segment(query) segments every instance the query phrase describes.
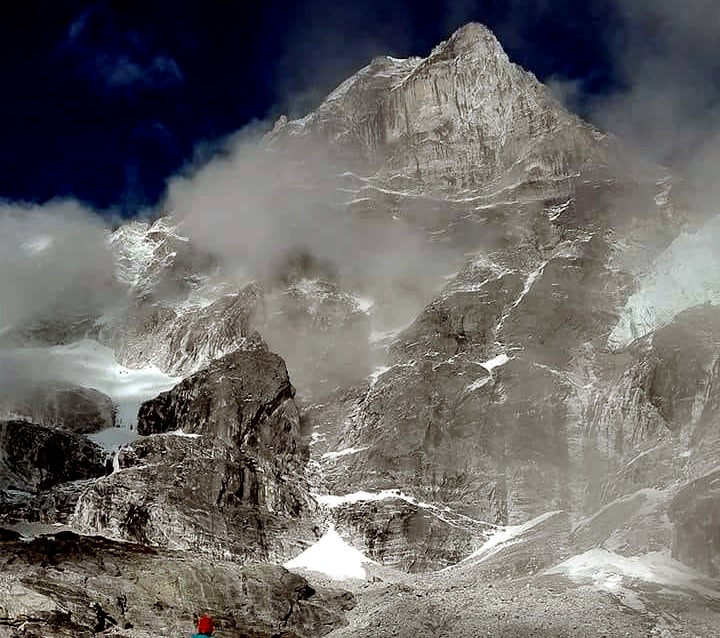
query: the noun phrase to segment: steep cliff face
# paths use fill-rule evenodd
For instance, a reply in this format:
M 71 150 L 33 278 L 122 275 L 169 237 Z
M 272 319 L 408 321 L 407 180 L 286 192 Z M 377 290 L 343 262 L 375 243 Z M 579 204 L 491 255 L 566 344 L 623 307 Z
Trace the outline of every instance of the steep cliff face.
M 306 448 L 301 438 L 298 410 L 293 400 L 294 392 L 283 361 L 259 343 L 254 351 L 240 351 L 217 360 L 207 368 L 185 379 L 178 386 L 141 406 L 138 424 L 140 439 L 120 452 L 117 471 L 94 485 L 80 500 L 72 523 L 82 530 L 104 533 L 157 546 L 264 559 L 289 556 L 302 538 L 310 536 L 312 504 L 305 474 Z
M 315 112 L 300 120 L 279 123 L 267 139 L 271 146 L 282 147 L 307 137 L 317 136 L 343 155 L 362 155 L 378 177 L 416 188 L 430 183 L 440 190 L 483 189 L 495 191 L 513 187 L 525 180 L 551 181 L 568 179 L 588 162 L 598 166 L 605 166 L 607 150 L 601 135 L 562 108 L 545 88 L 530 74 L 512 64 L 492 33 L 480 24 L 469 24 L 456 32 L 449 40 L 436 47 L 426 59 L 400 60 L 386 57 L 378 58 L 335 90 Z
M 263 314 L 263 291 L 258 284 L 250 284 L 238 292 L 221 296 L 207 305 L 184 308 L 173 307 L 162 303 L 132 307 L 119 318 L 104 326 L 99 338 L 113 348 L 119 360 L 131 367 L 143 367 L 154 365 L 169 374 L 180 376 L 191 374 L 204 367 L 212 361 L 244 346 L 247 342 L 250 348 L 255 325 L 260 325 Z

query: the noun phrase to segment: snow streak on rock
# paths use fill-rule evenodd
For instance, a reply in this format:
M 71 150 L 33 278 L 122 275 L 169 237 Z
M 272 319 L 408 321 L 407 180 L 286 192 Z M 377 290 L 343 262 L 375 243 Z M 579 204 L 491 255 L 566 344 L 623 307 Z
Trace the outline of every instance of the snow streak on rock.
M 522 535 L 549 519 L 561 513 L 561 510 L 545 513 L 523 524 L 510 526 L 501 527 L 489 537 L 487 541 L 478 549 L 465 559 L 463 562 L 481 562 L 500 551 L 504 548 L 518 541 Z

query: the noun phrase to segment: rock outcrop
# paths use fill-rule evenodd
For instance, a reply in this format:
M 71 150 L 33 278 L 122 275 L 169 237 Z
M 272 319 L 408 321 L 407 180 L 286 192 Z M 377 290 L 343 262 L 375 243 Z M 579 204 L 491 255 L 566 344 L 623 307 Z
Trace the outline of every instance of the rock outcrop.
M 259 342 L 255 351 L 240 351 L 214 361 L 209 367 L 185 379 L 174 388 L 141 406 L 137 432 L 145 437 L 119 452 L 119 470 L 99 482 L 81 498 L 73 522 L 84 531 L 99 532 L 156 546 L 259 559 L 287 558 L 312 536 L 309 513 L 313 507 L 305 475 L 307 449 L 301 437 L 299 415 L 293 399 L 294 392 L 283 361 Z
M 0 421 L 0 489 L 36 493 L 66 482 L 99 477 L 106 472 L 106 456 L 101 448 L 84 437 L 52 428 L 37 425 L 23 421 Z
M 109 473 L 107 453 L 83 436 L 23 421 L 0 421 L 0 515 L 6 523 L 22 521 L 39 522 L 48 524 L 66 523 L 73 512 L 81 493 L 91 485 L 94 480 Z

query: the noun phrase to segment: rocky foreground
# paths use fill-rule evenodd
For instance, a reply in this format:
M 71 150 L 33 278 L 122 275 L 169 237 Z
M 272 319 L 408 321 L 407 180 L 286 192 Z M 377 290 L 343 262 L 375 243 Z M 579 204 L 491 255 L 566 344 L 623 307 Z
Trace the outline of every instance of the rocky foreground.
M 211 613 L 217 622 L 217 635 L 249 638 L 329 636 L 333 637 L 440 636 L 611 638 L 618 636 L 685 638 L 720 635 L 720 584 L 666 557 L 654 555 L 641 564 L 599 548 L 577 557 L 566 514 L 556 513 L 520 533 L 509 542 L 484 549 L 453 568 L 414 576 L 368 562 L 366 580 L 333 580 L 313 572 L 292 573 L 277 565 L 241 565 L 221 560 L 208 561 L 188 554 L 62 532 L 28 541 L 7 530 L 2 533 L 0 585 L 0 636 L 92 636 L 98 634 L 120 637 L 186 636 L 193 627 L 193 615 L 199 612 Z

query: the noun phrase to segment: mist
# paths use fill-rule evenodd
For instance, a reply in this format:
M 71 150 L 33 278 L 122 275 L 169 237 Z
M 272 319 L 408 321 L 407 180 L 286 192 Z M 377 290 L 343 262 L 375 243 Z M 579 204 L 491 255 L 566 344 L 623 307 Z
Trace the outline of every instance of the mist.
M 716 177 L 720 150 L 720 87 L 715 80 L 720 70 L 720 43 L 717 37 L 717 27 L 720 22 L 720 5 L 712 0 L 702 0 L 680 3 L 669 0 L 614 0 L 625 28 L 608 45 L 623 88 L 608 95 L 591 100 L 590 117 L 599 126 L 616 134 L 625 143 L 637 149 L 649 159 L 669 167 L 674 173 L 689 180 L 695 191 L 692 204 L 711 214 L 717 213 L 714 203 L 719 192 Z
M 5 205 L 0 208 L 0 330 L 9 331 L 31 317 L 49 310 L 72 312 L 91 305 L 101 304 L 113 272 L 113 259 L 105 244 L 106 224 L 100 216 L 74 202 L 60 202 L 39 206 Z
M 183 229 L 201 249 L 218 256 L 228 272 L 238 280 L 260 280 L 270 287 L 287 283 L 288 271 L 297 265 L 300 255 L 314 265 L 315 275 L 357 294 L 378 296 L 395 305 L 399 322 L 419 310 L 449 271 L 459 265 L 462 255 L 443 246 L 431 244 L 419 224 L 394 214 L 388 205 L 376 212 L 356 211 L 346 205 L 360 196 L 358 183 L 339 173 L 345 168 L 317 143 L 308 141 L 304 146 L 302 157 L 268 149 L 260 136 L 242 134 L 229 146 L 229 153 L 170 183 L 165 206 L 181 224 Z

